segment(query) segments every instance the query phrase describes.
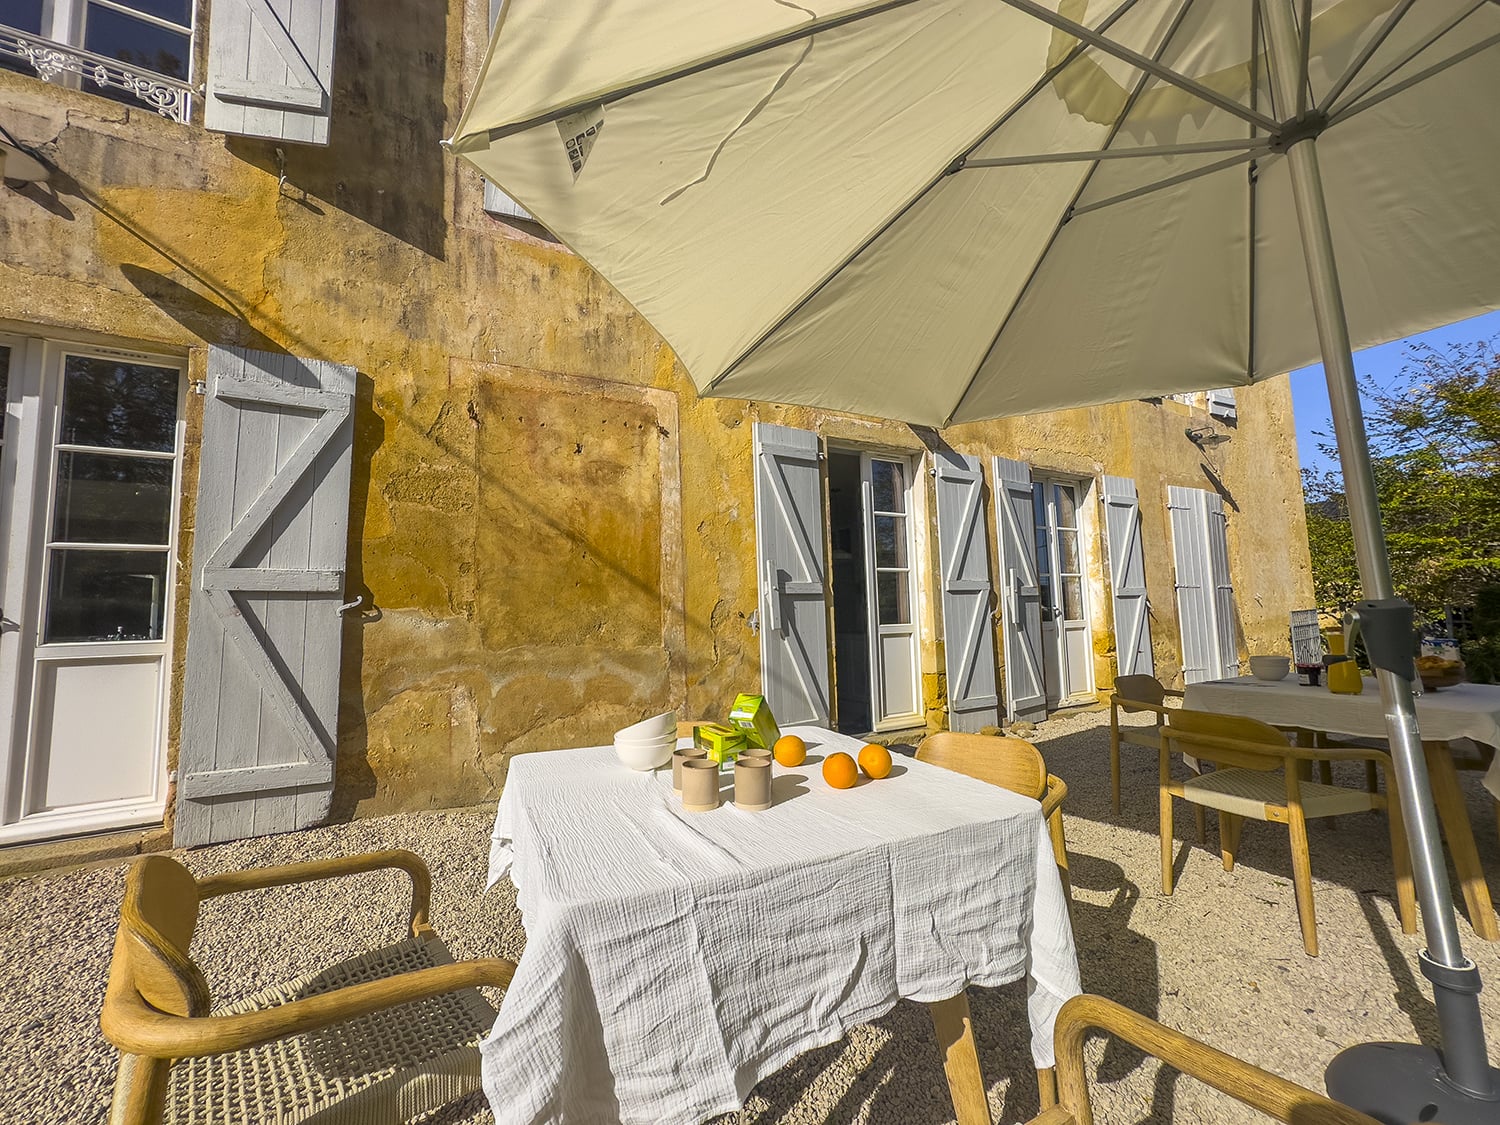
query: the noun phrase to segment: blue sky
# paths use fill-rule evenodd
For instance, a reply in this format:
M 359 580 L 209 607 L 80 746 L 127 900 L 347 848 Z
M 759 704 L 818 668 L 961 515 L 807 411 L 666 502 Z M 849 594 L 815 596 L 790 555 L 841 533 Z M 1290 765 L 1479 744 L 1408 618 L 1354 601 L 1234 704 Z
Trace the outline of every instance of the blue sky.
M 1409 344 L 1424 343 L 1439 350 L 1452 343 L 1471 343 L 1500 336 L 1500 310 L 1448 326 L 1354 353 L 1355 370 L 1361 377 L 1372 376 L 1378 383 L 1388 384 L 1399 381 L 1406 359 L 1406 349 Z M 1336 462 L 1329 461 L 1319 453 L 1317 432 L 1331 433 L 1331 418 L 1323 366 L 1319 364 L 1292 372 L 1290 376 L 1298 438 L 1299 457 L 1302 468 L 1337 468 Z

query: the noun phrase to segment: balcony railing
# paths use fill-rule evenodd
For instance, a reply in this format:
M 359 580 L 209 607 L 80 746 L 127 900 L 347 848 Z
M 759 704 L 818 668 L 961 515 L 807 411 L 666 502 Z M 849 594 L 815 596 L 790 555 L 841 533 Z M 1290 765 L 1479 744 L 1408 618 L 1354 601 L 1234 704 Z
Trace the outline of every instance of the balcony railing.
M 78 75 L 101 86 L 125 91 L 163 116 L 182 123 L 189 121 L 194 87 L 188 83 L 113 59 L 0 24 L 0 55 L 17 59 L 29 65 L 42 79 L 51 81 L 68 74 Z

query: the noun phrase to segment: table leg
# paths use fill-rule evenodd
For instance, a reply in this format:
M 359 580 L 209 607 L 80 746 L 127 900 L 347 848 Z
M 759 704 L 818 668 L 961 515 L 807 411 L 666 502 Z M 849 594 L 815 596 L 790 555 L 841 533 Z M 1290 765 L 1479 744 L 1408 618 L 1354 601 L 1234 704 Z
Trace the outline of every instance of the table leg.
M 983 1077 L 980 1068 L 966 993 L 961 990 L 957 995 L 942 1001 L 930 1003 L 929 1008 L 939 1048 L 943 1056 L 945 1070 L 958 1125 L 992 1125 Z
M 1484 876 L 1451 753 L 1444 742 L 1424 741 L 1423 746 L 1436 807 L 1463 892 L 1471 924 L 1479 938 L 1488 941 L 1500 941 L 1500 928 Z

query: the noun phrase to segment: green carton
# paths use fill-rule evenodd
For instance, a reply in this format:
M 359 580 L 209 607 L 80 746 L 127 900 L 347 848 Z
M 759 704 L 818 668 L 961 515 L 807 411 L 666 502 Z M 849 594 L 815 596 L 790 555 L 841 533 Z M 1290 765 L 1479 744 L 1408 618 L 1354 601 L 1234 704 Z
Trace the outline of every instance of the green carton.
M 727 762 L 733 762 L 745 747 L 746 741 L 744 733 L 739 729 L 725 725 L 704 723 L 694 727 L 694 743 L 697 748 L 705 751 L 709 759 L 722 766 Z
M 772 749 L 780 736 L 780 732 L 770 708 L 763 695 L 739 694 L 735 699 L 729 715 L 729 724 L 744 733 L 748 745 L 752 748 Z

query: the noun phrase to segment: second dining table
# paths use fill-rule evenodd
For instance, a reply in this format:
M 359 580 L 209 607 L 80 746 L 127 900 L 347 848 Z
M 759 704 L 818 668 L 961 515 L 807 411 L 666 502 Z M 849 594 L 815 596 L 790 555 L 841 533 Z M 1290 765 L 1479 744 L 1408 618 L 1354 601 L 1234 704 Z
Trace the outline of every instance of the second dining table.
M 1422 694 L 1416 698 L 1417 716 L 1434 799 L 1476 935 L 1487 941 L 1500 940 L 1500 927 L 1478 855 L 1450 743 L 1466 738 L 1490 750 L 1483 784 L 1500 807 L 1500 755 L 1492 750 L 1500 744 L 1500 686 L 1465 683 Z M 1293 678 L 1270 682 L 1250 676 L 1188 684 L 1182 701 L 1185 708 L 1249 717 L 1281 727 L 1367 738 L 1384 738 L 1387 732 L 1384 707 L 1373 680 L 1366 679 L 1362 694 L 1336 694 L 1323 687 L 1301 685 Z
M 922 762 L 898 756 L 891 777 L 836 791 L 824 782 L 819 764 L 829 752 L 857 752 L 860 742 L 819 728 L 803 727 L 810 755 L 801 767 L 774 766 L 772 808 L 751 813 L 726 802 L 712 812 L 686 812 L 671 789 L 671 771 L 633 772 L 607 746 L 532 753 L 513 760 L 497 814 L 489 865 L 490 884 L 509 874 L 523 915 L 527 943 L 492 1033 L 482 1046 L 485 1090 L 498 1122 L 696 1122 L 740 1107 L 754 1085 L 807 1049 L 837 1041 L 854 1025 L 878 1018 L 903 998 L 929 1004 L 960 1124 L 989 1120 L 964 989 L 1027 980 L 1032 1056 L 1038 1070 L 1052 1065 L 1052 1025 L 1062 1003 L 1080 990 L 1068 909 L 1046 824 L 1036 801 Z

